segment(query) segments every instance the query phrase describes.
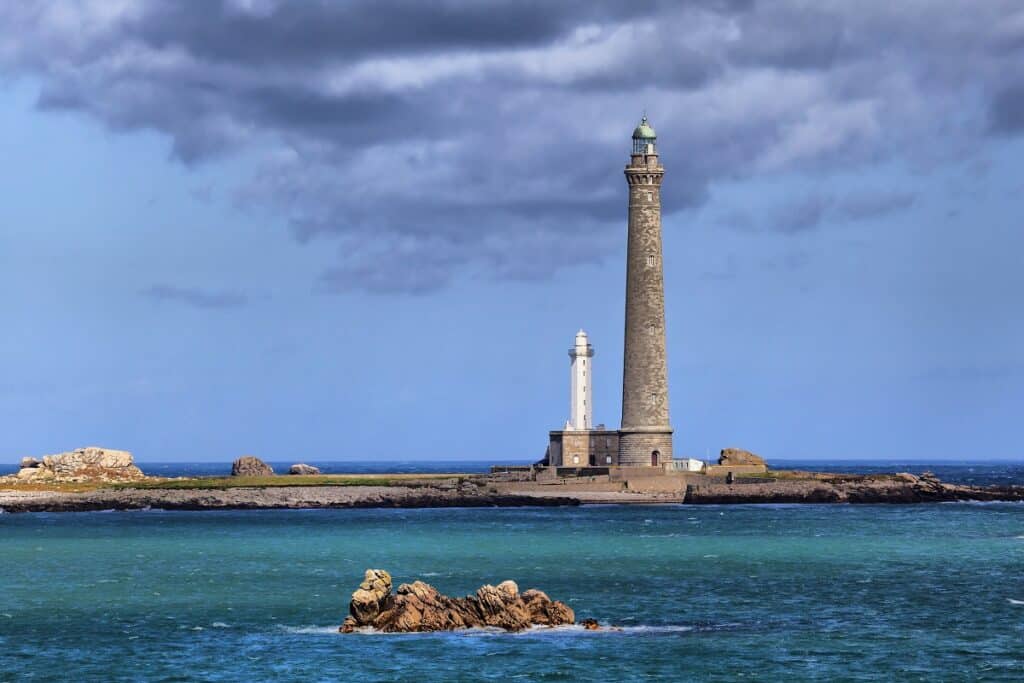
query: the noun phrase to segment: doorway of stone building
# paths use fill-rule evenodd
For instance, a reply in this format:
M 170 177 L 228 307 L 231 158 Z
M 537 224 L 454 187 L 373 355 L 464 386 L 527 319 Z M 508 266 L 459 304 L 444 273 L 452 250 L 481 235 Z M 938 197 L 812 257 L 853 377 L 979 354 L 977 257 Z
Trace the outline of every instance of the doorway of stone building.
M 659 465 L 660 456 L 660 452 L 658 450 L 654 450 L 651 454 L 651 466 L 656 467 Z

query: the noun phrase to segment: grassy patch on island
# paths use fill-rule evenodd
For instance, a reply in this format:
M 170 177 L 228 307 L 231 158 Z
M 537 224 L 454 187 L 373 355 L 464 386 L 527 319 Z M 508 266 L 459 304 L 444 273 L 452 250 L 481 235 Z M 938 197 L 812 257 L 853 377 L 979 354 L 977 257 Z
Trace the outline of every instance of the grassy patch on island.
M 461 479 L 460 475 L 448 474 L 415 475 L 399 474 L 371 475 L 338 475 L 277 475 L 257 477 L 242 476 L 204 477 L 181 479 L 155 479 L 136 482 L 114 484 L 115 488 L 156 489 L 214 489 L 292 487 L 329 486 L 396 486 L 413 487 L 434 485 L 440 480 Z
M 143 480 L 119 482 L 86 482 L 78 483 L 45 481 L 33 482 L 5 481 L 0 484 L 0 489 L 23 491 L 85 492 L 106 489 L 187 490 L 249 488 L 332 486 L 399 486 L 412 488 L 435 485 L 445 480 L 461 481 L 467 478 L 466 474 L 446 473 L 428 474 L 339 474 L 317 475 L 277 475 L 258 477 L 232 476 L 182 478 L 165 478 L 149 477 Z
M 165 479 L 113 484 L 111 488 L 152 489 L 166 490 L 171 489 L 210 489 L 322 486 L 381 486 L 402 485 L 404 484 L 389 477 L 359 477 L 332 475 L 283 475 L 258 477 L 242 476 L 208 477 L 181 479 Z
M 813 477 L 810 472 L 795 470 L 779 470 L 769 469 L 765 472 L 761 473 L 752 472 L 744 473 L 737 473 L 734 477 L 739 478 L 772 479 L 801 480 L 813 479 Z

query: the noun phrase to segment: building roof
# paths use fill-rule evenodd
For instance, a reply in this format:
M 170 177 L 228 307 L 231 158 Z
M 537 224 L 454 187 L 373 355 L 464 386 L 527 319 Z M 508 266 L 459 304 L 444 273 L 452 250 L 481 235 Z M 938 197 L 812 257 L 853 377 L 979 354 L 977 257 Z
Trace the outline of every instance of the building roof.
M 646 116 L 644 116 L 639 124 L 635 129 L 632 136 L 633 139 L 655 139 L 656 135 L 655 130 L 650 125 Z

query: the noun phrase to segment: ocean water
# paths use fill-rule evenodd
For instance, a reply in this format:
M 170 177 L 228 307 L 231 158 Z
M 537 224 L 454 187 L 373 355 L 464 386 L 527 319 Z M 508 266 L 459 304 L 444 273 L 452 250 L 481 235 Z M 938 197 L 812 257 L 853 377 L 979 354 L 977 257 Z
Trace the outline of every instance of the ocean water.
M 1024 504 L 953 504 L 902 506 L 589 506 L 577 508 L 148 512 L 0 515 L 0 680 L 73 681 L 514 681 L 756 681 L 1024 681 Z M 366 567 L 387 568 L 398 582 L 422 578 L 447 593 L 462 594 L 508 578 L 570 603 L 579 618 L 592 617 L 622 630 L 592 633 L 574 629 L 539 630 L 522 634 L 466 633 L 400 635 L 335 633 Z

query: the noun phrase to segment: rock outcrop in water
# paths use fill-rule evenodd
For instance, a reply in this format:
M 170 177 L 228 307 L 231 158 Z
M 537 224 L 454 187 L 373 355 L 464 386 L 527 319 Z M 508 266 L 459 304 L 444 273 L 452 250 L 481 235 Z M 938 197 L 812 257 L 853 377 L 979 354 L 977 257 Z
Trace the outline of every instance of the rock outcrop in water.
M 318 475 L 322 473 L 317 467 L 302 463 L 298 463 L 291 466 L 289 470 L 289 475 Z
M 266 463 L 260 459 L 254 456 L 243 456 L 233 461 L 231 475 L 234 476 L 259 477 L 275 475 L 273 469 Z
M 478 627 L 492 627 L 512 631 L 521 631 L 532 626 L 552 626 L 574 624 L 575 618 L 573 610 L 562 602 L 552 600 L 542 591 L 531 589 L 519 594 L 517 583 L 505 581 L 496 586 L 484 585 L 473 595 L 462 598 L 454 598 L 442 594 L 434 587 L 421 581 L 400 585 L 393 595 L 391 575 L 384 570 L 368 569 L 360 586 L 352 595 L 350 613 L 338 631 L 349 634 L 359 628 L 369 627 L 382 632 L 417 632 L 442 631 Z
M 146 475 L 134 464 L 131 452 L 95 447 L 86 447 L 58 454 L 44 456 L 41 461 L 34 458 L 22 458 L 21 467 L 16 476 L 18 480 L 32 482 L 120 482 L 144 479 Z

